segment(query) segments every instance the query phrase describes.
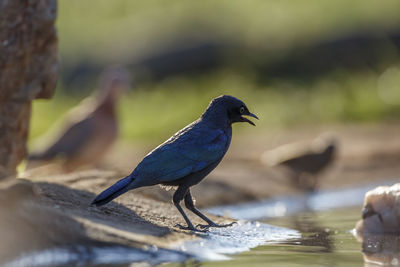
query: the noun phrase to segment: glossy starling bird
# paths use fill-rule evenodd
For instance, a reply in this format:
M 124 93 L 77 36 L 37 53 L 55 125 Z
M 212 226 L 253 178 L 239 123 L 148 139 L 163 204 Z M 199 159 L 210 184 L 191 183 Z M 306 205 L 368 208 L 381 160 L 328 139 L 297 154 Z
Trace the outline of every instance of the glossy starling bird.
M 96 96 L 85 99 L 76 107 L 68 113 L 61 132 L 55 140 L 47 145 L 47 148 L 40 152 L 35 152 L 28 157 L 29 161 L 48 161 L 58 159 L 63 160 L 63 166 L 67 171 L 71 171 L 81 166 L 96 163 L 108 150 L 116 139 L 118 130 L 118 125 L 115 107 L 118 96 L 129 86 L 129 76 L 126 70 L 119 68 L 110 68 L 105 71 L 100 80 L 100 86 Z
M 211 226 L 216 227 L 229 226 L 227 225 L 219 225 L 215 223 L 199 211 L 195 206 L 190 191 L 190 187 L 197 184 L 211 172 L 221 161 L 228 149 L 231 141 L 232 133 L 232 124 L 236 122 L 247 122 L 253 125 L 255 124 L 243 116 L 249 116 L 258 119 L 256 115 L 250 113 L 245 104 L 240 100 L 231 96 L 225 95 L 213 99 L 206 110 L 200 118 L 182 129 L 152 151 L 141 161 L 131 174 L 120 180 L 97 196 L 92 204 L 98 206 L 104 205 L 124 193 L 135 188 L 160 184 L 167 186 L 176 186 L 177 189 L 173 196 L 173 203 L 186 221 L 187 227 L 179 226 L 185 229 L 199 231 L 191 222 L 180 205 L 180 202 L 184 199 L 186 207 L 195 214 L 208 223 L 207 227 Z
M 265 152 L 262 157 L 263 162 L 270 166 L 282 166 L 288 169 L 291 182 L 299 189 L 312 192 L 316 189 L 320 172 L 330 165 L 334 160 L 337 149 L 337 145 L 335 140 L 330 137 L 328 141 L 326 138 L 318 138 L 313 142 L 311 146 L 300 145 L 299 143 L 285 145 L 274 150 Z

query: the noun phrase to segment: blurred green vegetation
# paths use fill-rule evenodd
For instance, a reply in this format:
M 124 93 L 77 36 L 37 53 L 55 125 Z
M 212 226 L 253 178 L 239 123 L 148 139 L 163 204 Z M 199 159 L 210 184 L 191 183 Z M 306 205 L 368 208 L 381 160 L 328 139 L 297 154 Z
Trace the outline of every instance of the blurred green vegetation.
M 400 102 L 390 104 L 384 101 L 377 90 L 380 76 L 370 72 L 345 74 L 341 73 L 332 74 L 328 77 L 322 77 L 313 84 L 311 89 L 306 85 L 292 83 L 283 81 L 279 81 L 266 88 L 257 87 L 248 75 L 235 75 L 228 71 L 220 71 L 211 75 L 197 76 L 192 79 L 176 77 L 157 84 L 148 84 L 132 90 L 128 95 L 120 100 L 118 108 L 121 121 L 121 131 L 123 139 L 151 139 L 161 137 L 166 137 L 198 117 L 203 111 L 212 98 L 222 94 L 231 94 L 244 100 L 250 109 L 260 117 L 260 121 L 256 122 L 259 130 L 264 130 L 271 127 L 282 127 L 302 124 L 311 125 L 317 123 L 360 122 L 376 121 L 386 119 L 395 119 L 400 117 Z M 33 109 L 32 128 L 32 137 L 36 137 L 41 134 L 64 112 L 69 108 L 78 103 L 76 98 L 58 94 L 52 101 L 35 101 Z M 395 91 L 396 99 L 400 101 L 400 91 Z M 249 130 L 248 127 L 238 127 L 238 130 Z M 400 72 L 396 79 L 400 82 Z M 295 90 L 286 90 L 293 86 Z
M 94 0 L 87 1 L 71 0 L 59 0 L 59 10 L 58 27 L 60 59 L 62 66 L 72 65 L 87 60 L 103 66 L 116 63 L 125 64 L 171 45 L 184 36 L 191 42 L 210 38 L 239 45 L 242 59 L 248 57 L 252 62 L 284 55 L 310 45 L 356 32 L 371 32 L 375 34 L 400 29 L 400 1 L 344 1 L 313 0 L 307 1 L 204 1 L 198 2 L 178 0 L 164 2 L 160 1 Z M 301 124 L 305 126 L 320 123 L 367 122 L 396 119 L 400 118 L 400 55 L 393 53 L 389 56 L 394 59 L 391 64 L 372 68 L 368 66 L 356 69 L 336 69 L 309 79 L 268 77 L 268 82 L 260 82 L 254 66 L 235 61 L 235 55 L 229 54 L 225 64 L 207 73 L 182 74 L 155 81 L 150 80 L 136 85 L 120 102 L 118 108 L 121 121 L 121 137 L 127 140 L 159 139 L 166 137 L 198 117 L 212 98 L 222 94 L 233 95 L 245 101 L 250 109 L 260 117 L 256 130 L 260 131 L 273 127 L 283 127 Z M 61 76 L 56 95 L 51 101 L 38 100 L 34 102 L 31 129 L 31 138 L 35 138 L 42 134 L 67 110 L 78 103 L 95 85 L 94 81 L 71 95 Z M 255 131 L 249 127 L 237 127 L 241 131 Z
M 141 56 L 158 46 L 165 47 L 182 35 L 195 40 L 212 37 L 243 45 L 249 49 L 284 50 L 325 39 L 347 34 L 358 30 L 378 32 L 398 27 L 400 22 L 400 2 L 396 0 L 350 0 L 324 0 L 294 1 L 290 0 L 276 1 L 255 0 L 245 1 L 214 0 L 194 1 L 175 0 L 164 2 L 155 0 L 143 1 L 117 0 L 111 2 L 106 0 L 60 0 L 57 26 L 60 37 L 60 53 L 62 59 L 75 60 L 82 58 L 94 58 L 98 60 L 123 60 L 130 54 Z

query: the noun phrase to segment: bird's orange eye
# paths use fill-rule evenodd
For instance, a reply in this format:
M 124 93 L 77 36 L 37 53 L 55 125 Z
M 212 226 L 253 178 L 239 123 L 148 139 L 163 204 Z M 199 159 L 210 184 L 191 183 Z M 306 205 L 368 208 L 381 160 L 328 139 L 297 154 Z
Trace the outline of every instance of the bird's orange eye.
M 240 107 L 239 111 L 241 115 L 242 114 L 243 114 L 245 110 L 245 108 L 244 107 Z

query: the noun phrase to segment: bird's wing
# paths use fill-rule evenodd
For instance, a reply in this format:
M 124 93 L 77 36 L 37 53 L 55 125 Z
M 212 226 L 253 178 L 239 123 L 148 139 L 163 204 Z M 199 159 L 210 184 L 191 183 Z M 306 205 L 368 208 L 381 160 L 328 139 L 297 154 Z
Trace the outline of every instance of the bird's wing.
M 67 128 L 54 143 L 50 145 L 46 151 L 42 153 L 43 158 L 51 158 L 57 156 L 69 157 L 74 155 L 76 153 L 91 139 L 93 132 L 93 117 L 88 117 L 67 127 Z
M 189 174 L 200 171 L 210 164 L 219 160 L 224 156 L 229 144 L 229 137 L 221 130 L 198 127 L 192 127 L 188 127 L 179 132 L 147 155 L 134 171 L 133 174 L 141 179 L 146 180 L 150 183 L 170 182 L 181 178 Z

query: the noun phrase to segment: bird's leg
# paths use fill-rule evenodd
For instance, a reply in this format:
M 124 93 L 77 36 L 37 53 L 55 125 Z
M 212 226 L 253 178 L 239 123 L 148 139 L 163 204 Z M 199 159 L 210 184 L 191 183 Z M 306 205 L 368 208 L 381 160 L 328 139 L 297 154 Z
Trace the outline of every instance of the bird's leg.
M 308 193 L 311 193 L 315 191 L 317 186 L 317 176 L 310 173 L 305 173 L 303 172 L 299 177 L 299 188 Z
M 189 188 L 185 196 L 185 207 L 194 213 L 202 219 L 208 223 L 208 225 L 197 225 L 202 228 L 215 227 L 227 227 L 232 225 L 236 222 L 233 222 L 229 224 L 218 224 L 214 222 L 206 216 L 199 211 L 195 206 L 194 201 L 191 195 L 190 189 Z
M 178 227 L 185 230 L 200 231 L 202 231 L 194 227 L 194 226 L 189 219 L 180 205 L 181 200 L 182 201 L 186 194 L 188 190 L 188 188 L 183 186 L 179 186 L 173 196 L 173 202 L 176 207 L 183 217 L 186 222 L 188 226 L 186 227 L 183 226 L 179 224 L 177 224 Z

